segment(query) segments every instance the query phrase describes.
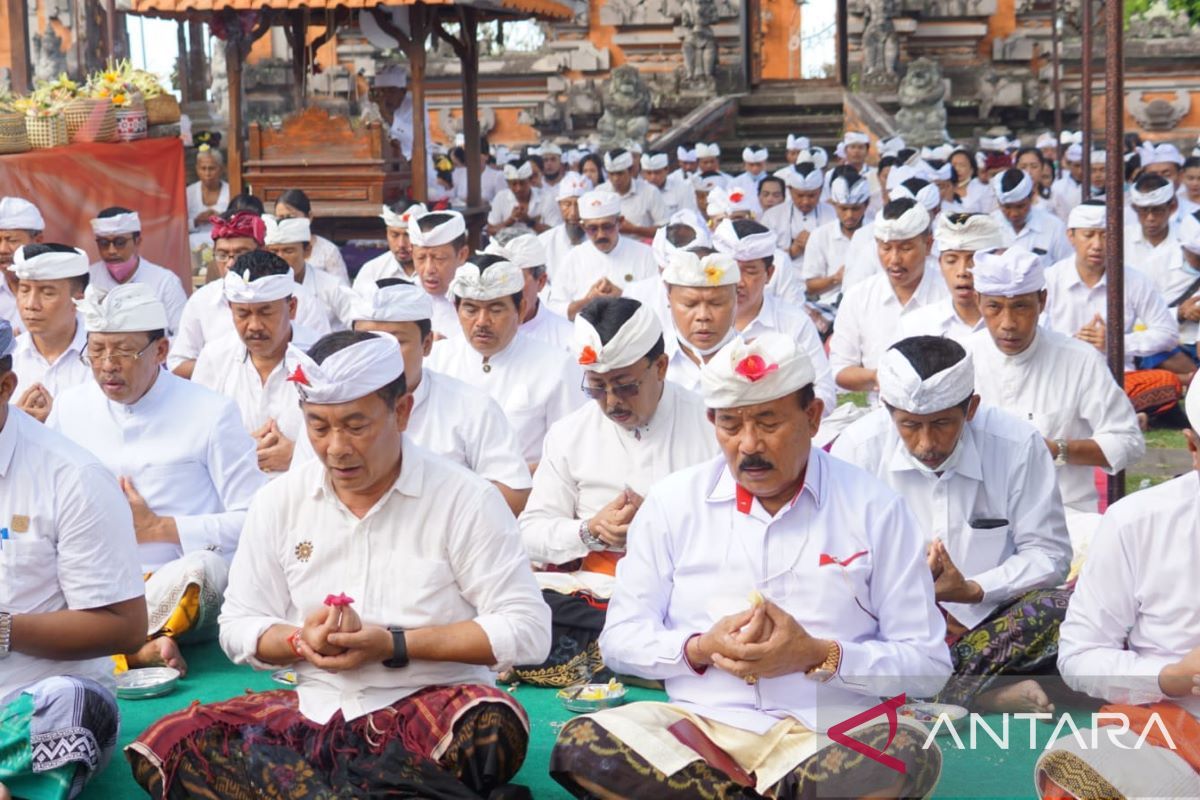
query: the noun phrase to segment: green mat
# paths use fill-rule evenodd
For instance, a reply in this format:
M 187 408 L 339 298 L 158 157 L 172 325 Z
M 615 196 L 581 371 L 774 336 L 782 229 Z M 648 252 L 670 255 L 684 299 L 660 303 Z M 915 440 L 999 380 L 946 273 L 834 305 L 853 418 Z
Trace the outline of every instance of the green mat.
M 1032 772 L 1039 750 L 1030 748 L 1029 721 L 1014 720 L 1010 727 L 1009 749 L 1003 752 L 981 732 L 975 750 L 957 750 L 949 737 L 939 737 L 944 756 L 944 773 L 934 797 L 942 798 L 1034 798 Z M 248 690 L 264 690 L 280 688 L 266 673 L 232 665 L 214 643 L 184 650 L 190 666 L 190 677 L 181 681 L 176 691 L 167 697 L 138 701 L 120 701 L 122 715 L 121 748 L 125 746 L 154 721 L 197 700 L 204 703 L 229 698 Z M 520 686 L 514 694 L 527 710 L 531 721 L 531 739 L 526 762 L 515 782 L 528 786 L 536 800 L 557 800 L 570 797 L 547 774 L 549 755 L 560 726 L 573 716 L 557 700 L 554 690 Z M 123 753 L 117 752 L 107 769 L 92 781 L 82 796 L 83 800 L 120 800 L 146 796 L 133 780 Z M 1037 748 L 1044 747 L 1053 729 L 1051 724 L 1038 722 L 1035 732 Z M 631 700 L 665 699 L 661 692 L 630 688 Z M 997 731 L 1001 728 L 997 717 L 986 720 Z M 1074 717 L 1081 729 L 1087 724 L 1081 716 Z M 969 736 L 962 734 L 964 744 L 969 746 Z

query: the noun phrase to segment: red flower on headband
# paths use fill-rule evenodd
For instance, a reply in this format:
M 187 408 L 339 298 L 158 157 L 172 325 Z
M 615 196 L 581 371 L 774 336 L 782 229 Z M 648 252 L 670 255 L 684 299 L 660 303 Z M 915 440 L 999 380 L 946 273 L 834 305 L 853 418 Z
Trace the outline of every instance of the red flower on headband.
M 729 194 L 729 200 L 735 203 L 740 203 L 744 198 L 744 194 L 740 190 L 736 190 Z
M 327 595 L 323 603 L 328 606 L 341 607 L 348 606 L 354 602 L 353 598 L 350 597 L 343 593 L 331 594 Z
M 756 382 L 771 373 L 778 370 L 778 364 L 767 364 L 761 356 L 757 355 L 750 355 L 745 358 L 736 365 L 735 372 L 744 377 L 752 383 Z
M 296 370 L 286 378 L 286 382 L 293 382 L 302 385 L 307 386 L 311 385 L 304 372 L 303 373 L 302 365 L 297 365 Z
M 252 238 L 259 246 L 263 246 L 265 235 L 265 223 L 261 217 L 249 212 L 237 212 L 226 218 L 212 217 L 212 226 L 211 237 L 214 241 L 224 238 Z
M 584 346 L 578 359 L 578 363 L 581 365 L 590 365 L 595 363 L 598 359 L 597 354 L 591 346 Z

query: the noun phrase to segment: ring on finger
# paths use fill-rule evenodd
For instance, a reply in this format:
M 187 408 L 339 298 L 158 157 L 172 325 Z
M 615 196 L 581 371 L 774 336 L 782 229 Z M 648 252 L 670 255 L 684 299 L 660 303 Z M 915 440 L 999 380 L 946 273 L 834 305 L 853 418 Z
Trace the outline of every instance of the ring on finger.
M 752 674 L 747 674 L 744 678 L 745 683 L 749 685 L 755 685 L 758 681 L 758 677 Z

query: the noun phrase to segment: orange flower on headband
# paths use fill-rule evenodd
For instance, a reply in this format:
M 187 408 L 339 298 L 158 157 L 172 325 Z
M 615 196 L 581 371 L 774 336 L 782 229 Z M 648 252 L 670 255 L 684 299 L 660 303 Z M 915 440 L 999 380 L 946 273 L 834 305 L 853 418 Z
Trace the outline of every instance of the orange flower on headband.
M 578 359 L 578 363 L 581 365 L 590 365 L 595 363 L 598 359 L 596 352 L 591 346 L 584 346 Z
M 740 190 L 736 190 L 729 194 L 729 200 L 735 203 L 739 203 L 744 199 L 744 194 Z
M 726 270 L 711 264 L 704 268 L 704 272 L 708 284 L 714 286 L 718 285 L 722 279 Z
M 301 365 L 297 365 L 297 366 L 293 373 L 286 378 L 286 382 L 293 382 L 301 385 L 308 386 L 310 385 L 309 381 L 303 370 Z
M 768 365 L 762 357 L 758 355 L 750 355 L 745 358 L 736 365 L 735 372 L 744 377 L 752 383 L 756 382 L 771 373 L 778 370 L 778 364 L 772 364 Z

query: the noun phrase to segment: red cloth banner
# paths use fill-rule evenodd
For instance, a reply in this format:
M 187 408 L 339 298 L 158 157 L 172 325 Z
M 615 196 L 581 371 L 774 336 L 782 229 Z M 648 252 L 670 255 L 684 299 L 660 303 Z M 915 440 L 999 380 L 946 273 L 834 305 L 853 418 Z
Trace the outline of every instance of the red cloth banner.
M 192 289 L 185 192 L 184 155 L 182 143 L 177 137 L 148 139 L 126 143 L 85 143 L 0 156 L 0 196 L 21 196 L 37 205 L 46 221 L 45 240 L 84 248 L 93 262 L 99 259 L 89 221 L 102 209 L 111 206 L 123 206 L 137 211 L 143 224 L 141 254 L 148 260 L 177 272 L 188 294 Z

